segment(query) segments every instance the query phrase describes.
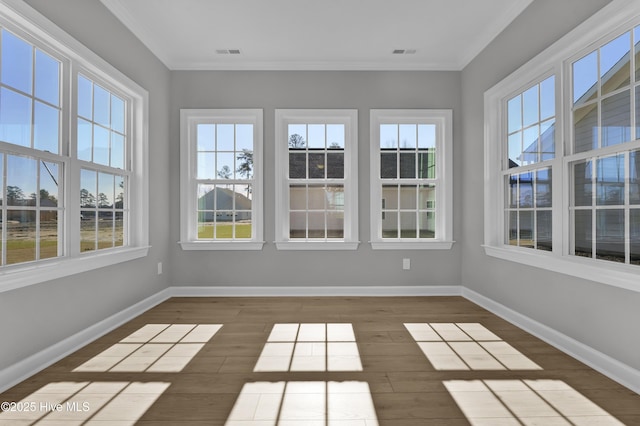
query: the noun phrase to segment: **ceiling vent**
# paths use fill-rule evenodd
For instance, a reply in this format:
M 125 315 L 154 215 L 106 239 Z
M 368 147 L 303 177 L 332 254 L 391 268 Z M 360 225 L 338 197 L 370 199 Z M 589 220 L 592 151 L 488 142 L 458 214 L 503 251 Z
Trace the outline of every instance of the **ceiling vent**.
M 392 54 L 397 55 L 403 55 L 403 54 L 407 55 L 414 54 L 416 53 L 416 49 L 397 49 L 393 50 Z
M 217 49 L 216 52 L 216 54 L 227 54 L 238 55 L 241 53 L 239 49 Z

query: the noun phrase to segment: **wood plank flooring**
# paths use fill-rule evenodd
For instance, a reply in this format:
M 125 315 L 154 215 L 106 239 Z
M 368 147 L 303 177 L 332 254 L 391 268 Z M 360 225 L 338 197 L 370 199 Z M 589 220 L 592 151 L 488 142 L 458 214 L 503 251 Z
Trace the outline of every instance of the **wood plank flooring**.
M 196 425 L 259 426 L 268 425 L 397 426 L 420 425 L 600 425 L 615 424 L 640 425 L 640 396 L 505 321 L 461 297 L 397 297 L 279 298 L 172 298 L 0 395 L 0 401 L 12 401 L 11 410 L 0 413 L 0 425 L 159 425 Z M 253 372 L 260 358 L 263 371 Z M 271 332 L 282 324 L 281 333 Z

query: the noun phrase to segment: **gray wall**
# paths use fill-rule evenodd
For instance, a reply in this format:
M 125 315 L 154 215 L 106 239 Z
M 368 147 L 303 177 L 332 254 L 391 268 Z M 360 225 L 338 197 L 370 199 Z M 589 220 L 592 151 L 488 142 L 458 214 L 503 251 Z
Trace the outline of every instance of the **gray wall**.
M 637 327 L 640 322 L 640 293 L 629 291 L 488 257 L 481 247 L 483 240 L 483 192 L 479 186 L 483 175 L 483 93 L 605 5 L 609 0 L 537 0 L 464 69 L 462 76 L 463 110 L 463 148 L 457 151 L 462 154 L 462 195 L 465 209 L 461 232 L 463 236 L 462 281 L 463 285 L 510 308 L 617 359 L 640 370 L 640 340 Z
M 117 20 L 96 0 L 28 0 L 29 4 L 147 90 L 150 95 L 150 190 L 151 194 L 150 255 L 146 258 L 0 294 L 0 322 L 3 326 L 0 344 L 0 370 L 56 343 L 168 287 L 169 279 L 167 274 L 157 276 L 157 262 L 162 261 L 168 267 L 168 233 L 169 213 L 166 208 L 169 179 L 167 172 L 168 160 L 169 71 Z
M 175 242 L 172 247 L 173 264 L 172 279 L 176 285 L 217 286 L 329 286 L 334 285 L 377 286 L 460 285 L 460 246 L 456 243 L 451 251 L 372 251 L 369 244 L 369 152 L 369 110 L 373 108 L 436 108 L 453 109 L 454 192 L 454 239 L 461 238 L 461 178 L 460 145 L 461 113 L 460 72 L 420 72 L 256 71 L 250 72 L 172 71 L 170 124 L 171 128 L 171 189 L 170 193 L 171 217 L 170 228 L 173 242 L 179 241 L 179 108 L 264 108 L 264 200 L 265 246 L 261 252 L 183 251 Z M 273 243 L 275 236 L 274 110 L 280 108 L 358 108 L 359 162 L 359 237 L 362 243 L 357 251 L 333 252 L 278 251 Z M 402 257 L 412 258 L 411 271 L 402 270 Z

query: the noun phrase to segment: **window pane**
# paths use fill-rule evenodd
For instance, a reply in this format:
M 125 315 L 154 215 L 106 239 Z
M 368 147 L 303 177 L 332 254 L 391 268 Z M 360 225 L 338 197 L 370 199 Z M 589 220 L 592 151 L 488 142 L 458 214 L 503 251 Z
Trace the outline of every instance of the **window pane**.
M 329 151 L 327 154 L 327 179 L 340 179 L 344 178 L 344 152 L 333 152 Z
M 99 164 L 105 165 L 109 165 L 110 155 L 109 147 L 110 141 L 110 132 L 106 129 L 102 127 L 97 125 L 93 125 L 93 132 L 94 130 L 93 139 L 93 162 Z
M 399 127 L 400 149 L 415 149 L 417 145 L 417 126 L 412 124 L 400 124 Z
M 596 233 L 597 237 L 596 246 L 596 258 L 601 259 L 618 262 L 625 262 L 624 232 L 625 228 L 624 219 L 624 210 L 598 210 L 596 213 Z
M 102 211 L 99 212 L 98 229 L 98 249 L 110 248 L 114 246 L 114 229 L 113 212 L 109 211 L 106 212 Z
M 40 99 L 53 105 L 59 106 L 60 67 L 60 63 L 50 56 L 38 49 L 36 49 L 35 83 L 35 96 Z
M 126 190 L 125 185 L 125 181 L 124 177 L 120 176 L 115 176 L 115 209 L 124 209 L 125 205 L 124 206 Z
M 436 126 L 432 124 L 419 124 L 418 127 L 418 148 L 423 149 L 428 149 L 435 150 L 436 136 Z
M 246 150 L 253 151 L 253 124 L 236 124 L 236 150 L 239 151 Z
M 237 211 L 234 226 L 234 238 L 239 239 L 252 239 L 252 228 L 251 211 Z
M 2 79 L 2 83 L 28 94 L 32 94 L 33 62 L 33 47 L 29 44 L 5 30 L 2 30 L 2 52 L 1 59 L 2 67 L 1 71 Z
M 215 213 L 216 221 L 214 230 L 216 239 L 229 239 L 233 238 L 233 216 L 234 216 L 232 211 L 218 210 Z M 216 191 L 218 197 L 221 192 Z M 227 205 L 231 205 L 227 198 Z
M 308 212 L 308 238 L 325 238 L 325 216 L 324 212 Z
M 197 136 L 197 151 L 215 151 L 215 125 L 211 124 L 198 124 L 196 128 Z
M 628 32 L 613 40 L 600 49 L 600 70 L 602 93 L 604 95 L 630 84 L 630 33 Z
M 525 165 L 533 164 L 539 161 L 538 155 L 539 147 L 539 126 L 535 125 L 524 130 L 523 135 L 523 145 L 522 164 Z
M 640 265 L 640 209 L 630 209 L 630 241 L 631 239 L 630 248 L 630 264 Z
M 99 208 L 113 208 L 114 200 L 114 176 L 110 174 L 104 173 L 98 173 L 98 195 L 97 204 Z
M 217 124 L 216 129 L 216 149 L 219 151 L 234 151 L 235 148 L 234 143 L 234 124 Z
M 234 179 L 235 163 L 235 158 L 233 153 L 218 152 L 216 158 L 217 163 L 216 170 L 216 178 L 221 179 Z
M 308 124 L 308 147 L 311 149 L 325 149 L 325 126 L 321 124 L 320 125 L 316 124 Z
M 380 160 L 381 162 L 381 178 L 385 179 L 386 178 L 394 179 L 397 178 L 397 153 L 395 150 L 392 153 L 388 152 L 382 152 Z
M 59 139 L 59 111 L 56 109 L 36 101 L 35 104 L 34 131 L 34 148 L 37 149 L 54 153 L 58 153 Z
M 435 197 L 436 191 L 436 187 L 433 185 L 421 185 L 419 188 L 419 194 L 418 209 L 424 210 L 429 209 L 435 209 L 436 205 Z
M 519 95 L 508 101 L 507 109 L 508 107 L 508 133 L 512 133 L 522 128 L 522 99 L 521 95 Z
M 507 198 L 508 196 L 507 205 L 510 208 L 517 208 L 518 194 L 518 174 L 508 175 L 508 187 L 507 192 L 508 190 Z
M 636 128 L 636 139 L 640 139 L 640 86 L 637 86 L 635 90 L 635 96 L 636 108 L 635 112 Z M 639 56 L 638 60 L 640 60 L 640 54 L 640 52 L 638 56 Z M 638 77 L 640 80 L 640 75 Z
M 301 149 L 307 147 L 306 136 L 306 125 L 302 124 L 290 124 L 288 127 L 288 145 L 290 149 Z
M 533 211 L 519 211 L 519 244 L 521 247 L 534 248 L 533 236 L 534 226 L 534 216 Z
M 31 147 L 31 99 L 6 88 L 0 89 L 0 138 L 6 142 L 27 147 Z
M 509 211 L 507 214 L 508 239 L 508 245 L 518 246 L 518 211 Z
M 624 154 L 615 156 L 597 159 L 596 164 L 597 169 L 596 190 L 596 205 L 623 205 L 625 197 L 624 190 Z
M 36 260 L 36 212 L 25 210 L 7 210 L 6 240 L 6 264 L 13 264 L 32 261 Z
M 417 192 L 416 194 L 417 186 L 415 185 L 400 185 L 400 209 L 406 209 L 417 210 Z
M 400 212 L 400 233 L 401 238 L 417 238 L 417 216 L 416 212 Z
M 420 212 L 419 215 L 420 222 L 419 233 L 419 238 L 435 238 L 435 231 L 436 227 L 435 220 L 435 212 Z
M 326 166 L 325 161 L 325 153 L 315 153 L 309 152 L 308 156 L 309 164 L 308 178 L 313 179 L 324 179 Z
M 549 160 L 555 158 L 555 120 L 548 120 L 548 121 L 541 123 L 540 130 L 541 133 L 540 138 L 540 152 L 541 156 L 540 160 L 543 161 Z
M 93 115 L 93 83 L 88 79 L 80 75 L 79 74 L 77 83 L 78 87 L 78 96 L 77 111 L 78 115 L 92 121 Z
M 296 179 L 302 179 L 306 178 L 306 153 L 301 153 L 291 152 L 289 155 L 289 177 Z
M 539 116 L 539 106 L 538 85 L 532 87 L 523 93 L 522 97 L 523 107 L 523 126 L 526 127 L 540 121 Z
M 306 210 L 307 206 L 307 191 L 305 185 L 291 185 L 289 190 L 290 208 L 292 210 Z
M 94 84 L 94 96 L 93 100 L 94 116 L 93 120 L 97 123 L 102 125 L 106 127 L 110 127 L 110 93 L 106 90 L 98 85 Z
M 124 133 L 125 117 L 125 104 L 123 100 L 116 96 L 111 95 L 111 129 L 120 133 Z
M 326 126 L 327 138 L 327 147 L 330 149 L 345 149 L 345 129 L 343 124 L 330 124 Z
M 40 251 L 39 258 L 42 259 L 54 258 L 60 255 L 58 251 L 58 211 L 40 211 Z
M 4 201 L 3 199 L 4 189 L 3 191 L 4 185 L 4 156 L 5 155 L 0 152 L 0 206 L 3 206 Z M 0 265 L 2 262 L 2 256 L 1 247 L 0 250 Z M 0 237 L 1 239 L 1 234 Z
M 327 238 L 344 238 L 344 212 L 340 211 L 327 212 Z
M 382 209 L 397 209 L 399 204 L 398 203 L 398 194 L 399 194 L 397 185 L 382 185 Z
M 536 240 L 537 244 L 536 248 L 540 250 L 552 251 L 552 211 L 536 211 Z
M 533 190 L 533 173 L 531 172 L 520 174 L 519 179 L 519 207 L 526 208 L 533 207 L 533 199 L 534 195 Z
M 96 205 L 97 176 L 97 173 L 93 171 L 83 169 L 81 172 L 81 178 L 80 203 L 81 207 L 95 207 Z
M 382 238 L 398 238 L 398 213 L 396 212 L 382 211 Z
M 574 189 L 574 206 L 592 206 L 592 201 L 593 188 L 592 181 L 593 176 L 592 169 L 592 161 L 588 161 L 584 162 L 578 162 L 573 167 Z
M 583 152 L 598 148 L 598 108 L 597 104 L 593 104 L 574 110 L 574 148 L 576 153 Z
M 436 178 L 436 161 L 435 148 L 427 152 L 418 152 L 418 178 L 432 179 Z
M 598 79 L 597 51 L 595 51 L 590 54 L 577 61 L 573 65 L 573 102 L 577 105 L 588 101 L 594 99 L 598 96 L 598 89 L 597 85 Z
M 523 165 L 522 160 L 522 132 L 518 132 L 509 136 L 508 141 L 508 150 L 509 162 L 508 167 L 510 168 L 517 167 Z
M 380 127 L 380 149 L 392 149 L 394 150 L 398 148 L 398 125 L 392 124 L 381 124 Z
M 537 171 L 536 172 L 536 207 L 552 207 L 552 178 L 551 180 L 552 170 L 550 169 L 542 169 Z
M 80 234 L 81 239 L 80 244 L 80 252 L 92 251 L 96 250 L 96 219 L 95 211 L 82 211 L 82 218 L 80 226 Z
M 338 210 L 343 211 L 345 207 L 344 186 L 340 185 L 332 185 L 326 187 L 326 206 L 327 210 Z
M 602 146 L 604 147 L 630 141 L 631 137 L 631 115 L 630 111 L 631 107 L 630 91 L 624 91 L 602 100 Z
M 631 204 L 640 204 L 640 151 L 633 151 L 629 153 L 630 158 L 629 175 L 630 184 L 629 195 Z
M 324 210 L 326 206 L 325 205 L 325 188 L 322 186 L 308 186 L 308 210 Z
M 254 152 L 247 149 L 245 149 L 241 152 L 236 152 L 236 179 L 253 179 L 253 160 Z
M 124 169 L 124 149 L 125 141 L 123 136 L 119 134 L 115 133 L 111 133 L 111 156 L 110 163 L 111 167 L 117 168 Z
M 576 210 L 574 213 L 574 244 L 575 250 L 574 254 L 577 256 L 588 257 L 592 257 L 592 210 Z
M 306 238 L 306 212 L 290 212 L 290 238 Z
M 415 151 L 413 152 L 400 152 L 400 178 L 416 178 L 416 155 Z
M 555 116 L 555 78 L 556 77 L 552 76 L 540 83 L 540 119 L 543 120 Z
M 215 219 L 215 212 L 209 211 L 198 211 L 198 220 L 197 239 L 214 239 Z M 202 197 L 198 200 L 202 200 Z
M 215 170 L 215 153 L 211 152 L 204 153 L 200 152 L 197 155 L 197 179 L 215 179 L 216 175 Z
M 59 198 L 60 199 L 58 182 L 60 181 L 60 173 L 58 165 L 59 164 L 41 161 L 40 162 L 40 207 L 57 207 Z
M 77 155 L 78 159 L 85 161 L 92 161 L 92 124 L 89 122 L 82 119 L 78 118 L 77 139 Z
M 7 163 L 6 190 L 7 206 L 35 206 L 35 200 L 37 188 L 37 161 L 31 158 L 18 156 L 7 155 Z

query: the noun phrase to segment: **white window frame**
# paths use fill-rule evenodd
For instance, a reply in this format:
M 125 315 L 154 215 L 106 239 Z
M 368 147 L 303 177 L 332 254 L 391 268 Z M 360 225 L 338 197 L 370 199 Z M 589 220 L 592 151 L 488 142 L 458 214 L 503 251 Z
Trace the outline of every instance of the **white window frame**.
M 31 151 L 27 148 L 9 145 L 8 150 L 23 155 L 33 155 L 43 158 L 53 157 L 64 165 L 64 193 L 59 194 L 64 197 L 63 256 L 45 260 L 4 266 L 0 270 L 0 292 L 7 291 L 120 263 L 147 256 L 149 248 L 148 131 L 148 92 L 25 3 L 18 0 L 4 0 L 0 6 L 0 20 L 6 28 L 22 36 L 28 35 L 28 41 L 43 50 L 56 52 L 57 58 L 62 58 L 61 81 L 61 102 L 62 106 L 60 131 L 61 149 L 58 156 L 38 151 Z M 126 167 L 129 178 L 127 200 L 130 212 L 125 231 L 128 245 L 79 254 L 80 228 L 80 208 L 79 197 L 81 161 L 76 158 L 76 84 L 79 71 L 85 73 L 115 91 L 128 102 L 128 134 L 129 138 Z
M 640 268 L 636 266 L 574 256 L 570 255 L 571 237 L 569 211 L 571 193 L 569 165 L 582 155 L 572 156 L 570 144 L 572 137 L 571 120 L 571 103 L 562 101 L 571 99 L 571 63 L 577 59 L 577 52 L 587 53 L 613 39 L 626 30 L 640 23 L 640 0 L 614 0 L 565 36 L 486 92 L 484 99 L 485 122 L 484 153 L 485 204 L 484 209 L 484 251 L 490 256 L 605 284 L 640 292 Z M 506 144 L 507 101 L 515 95 L 553 74 L 556 76 L 556 158 L 548 162 L 553 171 L 553 215 L 553 252 L 508 246 L 505 237 L 504 199 L 506 190 L 503 172 Z M 594 156 L 637 148 L 636 142 L 630 142 L 623 146 L 617 145 L 602 150 L 589 152 Z
M 180 197 L 181 207 L 180 244 L 183 250 L 261 250 L 264 244 L 263 233 L 262 147 L 263 143 L 263 109 L 180 109 L 181 142 L 181 165 L 180 169 L 181 191 Z M 197 185 L 197 133 L 196 129 L 198 124 L 253 124 L 253 162 L 252 223 L 252 238 L 245 240 L 198 240 L 197 235 L 198 218 L 197 213 L 198 208 Z
M 454 243 L 453 238 L 452 153 L 452 110 L 446 109 L 371 109 L 370 114 L 370 172 L 371 192 L 370 203 L 371 243 L 372 249 L 396 249 L 400 250 L 413 249 L 419 250 L 430 249 L 449 250 Z M 381 188 L 384 183 L 401 183 L 404 179 L 382 179 L 380 175 L 380 124 L 436 124 L 436 177 L 432 179 L 410 179 L 412 185 L 422 181 L 436 184 L 436 205 L 435 209 L 436 221 L 435 238 L 396 238 L 388 239 L 382 238 L 382 192 Z
M 358 111 L 354 109 L 275 109 L 275 147 L 276 183 L 275 194 L 276 206 L 275 243 L 278 250 L 356 250 L 359 244 L 358 237 L 358 185 L 357 156 L 358 148 L 357 123 Z M 289 165 L 288 124 L 345 124 L 344 195 L 344 239 L 289 239 Z

